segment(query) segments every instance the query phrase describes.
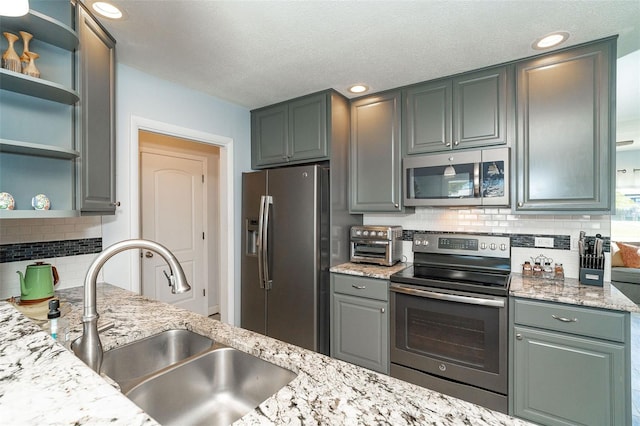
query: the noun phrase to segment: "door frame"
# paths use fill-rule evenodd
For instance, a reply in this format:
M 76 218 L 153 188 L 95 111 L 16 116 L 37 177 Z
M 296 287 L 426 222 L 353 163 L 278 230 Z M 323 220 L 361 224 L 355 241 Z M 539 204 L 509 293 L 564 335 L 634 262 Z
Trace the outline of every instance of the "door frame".
M 144 130 L 220 147 L 220 187 L 219 197 L 221 205 L 219 222 L 220 236 L 218 244 L 220 259 L 220 270 L 218 276 L 220 284 L 220 312 L 222 321 L 234 325 L 235 312 L 234 283 L 235 244 L 234 237 L 235 224 L 233 176 L 233 138 L 226 137 L 132 115 L 130 129 L 130 182 L 132 182 L 129 202 L 131 206 L 130 227 L 130 234 L 132 238 L 141 238 L 140 213 L 140 190 L 139 183 L 140 179 L 139 158 L 139 131 Z M 140 294 L 141 290 L 139 252 L 133 251 L 129 254 L 131 265 L 130 278 L 131 290 Z

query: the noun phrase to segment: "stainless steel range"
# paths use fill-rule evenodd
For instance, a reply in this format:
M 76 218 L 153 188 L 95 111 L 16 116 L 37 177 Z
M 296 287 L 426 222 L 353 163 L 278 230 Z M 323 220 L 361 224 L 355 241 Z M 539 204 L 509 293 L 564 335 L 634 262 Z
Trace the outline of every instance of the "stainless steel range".
M 507 368 L 508 340 L 508 292 L 510 281 L 510 237 L 458 234 L 425 234 L 415 234 L 413 243 L 414 265 L 391 276 L 390 297 L 391 328 L 390 371 L 392 376 L 502 412 L 508 412 L 507 390 L 508 386 Z

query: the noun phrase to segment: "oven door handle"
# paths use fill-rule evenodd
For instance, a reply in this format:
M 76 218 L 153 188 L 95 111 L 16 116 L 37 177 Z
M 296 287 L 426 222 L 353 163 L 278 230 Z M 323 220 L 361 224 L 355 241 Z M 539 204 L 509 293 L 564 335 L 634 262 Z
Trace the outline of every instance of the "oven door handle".
M 503 300 L 489 299 L 477 297 L 472 297 L 452 294 L 435 292 L 426 290 L 417 289 L 412 287 L 408 287 L 396 284 L 392 284 L 389 290 L 399 293 L 440 300 L 465 303 L 468 304 L 479 305 L 493 307 L 504 308 L 505 304 Z

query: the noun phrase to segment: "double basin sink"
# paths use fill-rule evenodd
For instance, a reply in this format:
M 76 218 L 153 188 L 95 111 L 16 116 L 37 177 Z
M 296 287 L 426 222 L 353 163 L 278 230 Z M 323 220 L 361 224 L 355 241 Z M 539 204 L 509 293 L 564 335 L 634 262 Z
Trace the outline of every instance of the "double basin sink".
M 296 377 L 293 372 L 238 350 L 219 344 L 208 338 L 187 330 L 170 330 L 105 352 L 101 372 L 117 382 L 125 395 L 163 425 L 228 425 L 250 412 Z

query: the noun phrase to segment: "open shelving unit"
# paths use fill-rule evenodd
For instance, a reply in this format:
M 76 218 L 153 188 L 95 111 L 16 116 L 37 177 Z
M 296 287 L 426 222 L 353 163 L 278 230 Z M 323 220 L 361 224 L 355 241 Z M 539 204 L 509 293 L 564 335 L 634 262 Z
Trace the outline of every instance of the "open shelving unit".
M 64 125 L 68 130 L 56 133 L 50 145 L 46 131 L 36 126 L 25 126 L 19 119 L 14 122 L 6 118 L 0 131 L 0 162 L 4 171 L 0 171 L 0 191 L 11 192 L 16 200 L 16 210 L 0 210 L 0 219 L 19 218 L 54 218 L 79 216 L 75 199 L 75 163 L 81 153 L 76 150 L 75 109 L 80 97 L 75 88 L 66 85 L 74 85 L 76 69 L 75 51 L 79 46 L 79 35 L 69 25 L 32 8 L 27 15 L 20 17 L 0 17 L 0 30 L 13 32 L 28 31 L 37 41 L 59 48 L 51 50 L 58 53 L 48 59 L 65 58 L 61 63 L 68 68 L 69 83 L 62 84 L 42 78 L 37 78 L 0 68 L 0 90 L 17 94 L 5 97 L 4 102 L 0 93 L 0 107 L 5 108 L 15 116 L 25 106 L 34 105 L 43 111 L 70 111 L 66 113 L 56 112 L 56 123 L 69 123 Z M 28 201 L 35 191 L 44 191 L 52 200 L 52 206 L 55 210 L 40 211 L 32 210 Z M 74 7 L 71 3 L 61 2 L 60 16 L 72 16 Z M 44 106 L 43 100 L 54 102 Z M 21 106 L 12 105 L 18 99 Z

